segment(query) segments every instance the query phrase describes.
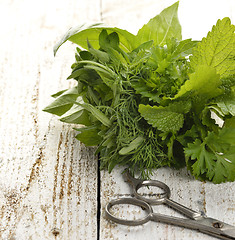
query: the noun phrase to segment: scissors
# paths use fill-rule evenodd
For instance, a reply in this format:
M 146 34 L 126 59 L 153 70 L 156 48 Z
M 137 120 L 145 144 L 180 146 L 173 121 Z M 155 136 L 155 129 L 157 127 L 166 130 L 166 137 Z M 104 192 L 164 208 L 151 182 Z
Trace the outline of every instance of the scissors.
M 186 207 L 170 199 L 170 195 L 171 193 L 169 187 L 165 183 L 155 180 L 145 180 L 137 179 L 131 176 L 129 170 L 124 173 L 126 179 L 132 187 L 133 191 L 134 197 L 126 198 L 120 198 L 110 201 L 106 206 L 105 211 L 107 219 L 111 220 L 116 223 L 131 226 L 135 226 L 144 224 L 149 221 L 160 222 L 179 226 L 187 228 L 196 230 L 215 237 L 221 239 L 229 240 L 233 239 L 235 240 L 235 227 L 231 225 L 225 223 L 216 219 L 210 218 L 205 216 L 200 213 Z M 123 204 L 128 204 L 138 206 L 142 208 L 146 213 L 145 217 L 133 220 L 129 220 L 117 217 L 110 211 L 113 206 Z M 164 204 L 189 218 L 189 219 L 180 218 L 161 214 L 153 212 L 151 205 L 159 205 Z M 156 195 L 156 199 L 148 198 L 138 192 L 140 188 L 147 187 L 151 186 L 159 188 L 163 191 Z

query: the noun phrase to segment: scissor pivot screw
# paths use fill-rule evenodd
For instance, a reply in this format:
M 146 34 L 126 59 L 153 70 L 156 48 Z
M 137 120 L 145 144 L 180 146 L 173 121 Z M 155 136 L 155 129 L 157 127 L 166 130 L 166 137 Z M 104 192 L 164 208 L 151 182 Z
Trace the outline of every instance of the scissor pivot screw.
M 212 225 L 214 228 L 222 228 L 223 227 L 223 223 L 219 222 L 213 222 Z

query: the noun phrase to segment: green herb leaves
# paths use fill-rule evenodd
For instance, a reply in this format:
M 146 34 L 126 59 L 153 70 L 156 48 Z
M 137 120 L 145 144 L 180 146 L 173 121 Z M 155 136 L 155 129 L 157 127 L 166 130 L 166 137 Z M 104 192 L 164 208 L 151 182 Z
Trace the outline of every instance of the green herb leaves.
M 221 78 L 226 78 L 231 76 L 235 74 L 235 65 L 234 61 L 235 51 L 235 26 L 231 24 L 230 18 L 224 18 L 223 20 L 218 20 L 216 25 L 212 27 L 212 31 L 208 33 L 207 37 L 202 39 L 201 43 L 199 43 L 197 47 L 193 53 L 193 55 L 190 60 L 191 65 L 194 69 L 199 65 L 205 64 L 212 67 L 216 69 L 216 74 L 220 74 Z
M 56 94 L 52 95 L 57 98 L 49 105 L 45 108 L 44 107 L 44 111 L 60 116 L 67 112 L 73 105 L 75 100 L 77 99 L 79 95 L 78 94 L 77 87 L 76 87 L 63 91 L 61 91 Z
M 157 45 L 164 46 L 167 40 L 173 38 L 171 37 L 181 40 L 181 26 L 178 19 L 178 1 L 176 3 L 162 11 L 161 13 L 152 19 L 145 25 L 141 28 L 136 36 L 125 30 L 118 28 L 114 27 L 106 26 L 100 23 L 92 24 L 83 24 L 74 28 L 71 28 L 54 47 L 54 55 L 58 51 L 59 47 L 68 40 L 78 45 L 83 48 L 87 49 L 87 37 L 95 49 L 100 47 L 99 43 L 103 44 L 99 40 L 99 35 L 103 29 L 107 30 L 108 34 L 114 32 L 118 34 L 120 39 L 120 48 L 126 51 L 131 51 L 136 48 L 141 44 L 146 42 L 152 39 Z
M 198 139 L 193 143 L 188 144 L 188 146 L 185 150 L 185 155 L 191 157 L 192 161 L 196 160 L 191 166 L 194 176 L 204 179 L 208 179 L 216 183 L 220 183 L 226 181 L 235 181 L 235 149 L 234 151 L 235 140 L 234 142 L 235 128 L 227 129 L 226 128 L 218 131 L 218 133 L 210 132 L 203 142 Z
M 223 93 L 223 90 L 219 88 L 221 86 L 222 82 L 220 79 L 220 75 L 216 73 L 215 69 L 207 65 L 197 65 L 195 68 L 195 72 L 189 75 L 189 80 L 186 81 L 181 87 L 179 91 L 175 96 L 175 98 L 176 98 L 180 97 L 189 92 L 193 95 L 200 95 L 204 96 L 209 99 L 210 98 L 217 96 Z
M 72 74 L 67 78 L 76 80 L 76 86 L 70 89 L 61 91 L 53 95 L 54 101 L 43 110 L 60 116 L 60 120 L 67 123 L 81 125 L 75 128 L 78 132 L 76 138 L 88 146 L 97 146 L 97 152 L 100 157 L 101 167 L 111 171 L 117 165 L 127 165 L 131 171 L 140 171 L 143 177 L 148 176 L 152 169 L 168 166 L 177 168 L 186 166 L 197 179 L 208 180 L 217 183 L 235 180 L 235 52 L 235 28 L 227 17 L 219 21 L 201 42 L 181 39 L 181 28 L 177 15 L 179 2 L 177 2 L 152 19 L 140 29 L 136 36 L 122 29 L 110 27 L 101 24 L 85 25 L 69 30 L 54 48 L 54 53 L 67 40 L 77 44 L 76 61 L 72 66 Z M 221 122 L 219 126 L 213 116 L 219 118 Z
M 121 46 L 124 50 L 128 51 L 133 49 L 132 43 L 134 42 L 134 35 L 125 30 L 117 28 L 113 28 L 108 26 L 106 26 L 103 24 L 98 23 L 96 24 L 83 24 L 78 26 L 74 28 L 71 28 L 54 47 L 54 54 L 57 54 L 56 53 L 62 44 L 66 42 L 68 40 L 78 45 L 83 48 L 87 49 L 87 40 L 89 37 L 89 41 L 93 43 L 92 44 L 94 48 L 98 48 L 99 46 L 99 35 L 103 29 L 106 29 L 109 33 L 112 32 L 116 32 L 118 33 L 121 40 Z
M 181 40 L 182 36 L 181 35 L 181 26 L 178 19 L 178 2 L 176 2 L 176 3 L 169 7 L 165 9 L 158 15 L 152 19 L 138 31 L 138 33 L 136 37 L 137 43 L 139 45 L 150 40 L 153 40 L 156 45 L 160 46 L 164 46 L 169 39 L 174 38 Z
M 154 106 L 152 107 L 148 105 L 146 106 L 142 104 L 139 105 L 139 111 L 141 114 L 148 122 L 150 124 L 154 127 L 163 132 L 169 133 L 170 132 L 175 133 L 180 130 L 183 126 L 184 122 L 184 115 L 182 114 L 186 114 L 189 111 L 191 107 L 191 103 L 186 101 L 182 102 L 175 102 L 171 104 L 170 103 L 167 107 L 159 106 Z

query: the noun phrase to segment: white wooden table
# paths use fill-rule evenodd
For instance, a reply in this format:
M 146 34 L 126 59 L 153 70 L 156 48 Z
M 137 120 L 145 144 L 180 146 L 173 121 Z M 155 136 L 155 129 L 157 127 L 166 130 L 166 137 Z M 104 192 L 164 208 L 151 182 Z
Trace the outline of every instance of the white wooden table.
M 0 239 L 7 240 L 22 240 L 26 239 L 39 240 L 55 239 L 68 240 L 101 239 L 140 240 L 144 239 L 177 240 L 191 239 L 196 240 L 215 239 L 203 234 L 190 230 L 159 223 L 148 223 L 143 226 L 133 227 L 127 227 L 111 223 L 103 217 L 104 207 L 108 201 L 119 196 L 129 196 L 131 192 L 121 175 L 121 169 L 117 168 L 110 175 L 106 171 L 98 172 L 98 164 L 92 148 L 88 149 L 74 139 L 75 132 L 70 125 L 60 123 L 56 117 L 41 111 L 51 100 L 49 96 L 53 93 L 74 84 L 65 80 L 70 72 L 70 67 L 74 59 L 74 46 L 69 43 L 62 47 L 54 59 L 52 50 L 53 46 L 60 37 L 68 28 L 88 21 L 103 22 L 127 29 L 135 33 L 140 27 L 164 8 L 174 3 L 174 0 L 69 0 L 42 0 L 38 1 L 26 0 L 5 0 L 0 2 L 0 137 Z M 229 183 L 218 185 L 196 181 L 190 176 L 185 169 L 178 171 L 167 169 L 161 169 L 155 172 L 153 178 L 163 181 L 169 185 L 172 191 L 172 199 L 228 223 L 235 225 L 235 183 Z M 218 18 L 229 16 L 234 23 L 234 0 L 212 1 L 181 0 L 179 12 L 183 30 L 183 37 L 198 39 L 205 35 Z M 169 213 L 167 209 L 161 208 L 162 213 Z

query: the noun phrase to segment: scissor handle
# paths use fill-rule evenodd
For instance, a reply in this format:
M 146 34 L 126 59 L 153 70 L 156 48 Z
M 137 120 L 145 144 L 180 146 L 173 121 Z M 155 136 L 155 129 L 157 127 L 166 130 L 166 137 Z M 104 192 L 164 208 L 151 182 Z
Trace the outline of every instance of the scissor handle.
M 156 180 L 145 180 L 137 179 L 133 177 L 130 174 L 128 170 L 126 173 L 126 177 L 127 179 L 131 184 L 133 188 L 133 192 L 135 196 L 135 197 L 152 205 L 157 205 L 162 204 L 166 202 L 166 199 L 169 199 L 171 194 L 169 187 L 164 183 Z M 152 186 L 157 187 L 163 190 L 163 192 L 158 194 L 157 193 L 157 198 L 153 199 L 152 199 L 145 197 L 139 193 L 138 192 L 139 189 L 143 187 L 149 187 Z
M 162 204 L 166 202 L 166 199 L 169 199 L 171 192 L 170 194 L 170 190 L 168 186 L 162 182 L 155 180 L 145 180 L 136 185 L 133 189 L 135 197 L 148 203 L 152 205 L 157 205 Z M 149 187 L 152 186 L 157 187 L 163 190 L 163 193 L 158 193 L 156 198 L 154 199 L 152 199 L 145 197 L 139 193 L 138 192 L 139 189 L 143 187 Z
M 119 224 L 130 226 L 136 226 L 144 224 L 149 221 L 160 222 L 170 224 L 200 231 L 206 234 L 216 237 L 220 239 L 229 240 L 235 239 L 235 228 L 232 226 L 212 218 L 202 217 L 200 219 L 196 220 L 180 218 L 156 213 L 154 213 L 152 207 L 148 203 L 136 198 L 121 198 L 119 199 L 113 200 L 107 204 L 105 210 L 107 220 L 108 219 Z M 133 220 L 129 220 L 117 217 L 113 215 L 110 211 L 111 208 L 116 205 L 120 205 L 123 204 L 128 204 L 137 206 L 141 207 L 147 212 L 145 217 Z
M 107 204 L 105 209 L 106 217 L 110 220 L 119 224 L 131 226 L 134 226 L 141 225 L 147 222 L 151 219 L 153 212 L 153 210 L 151 206 L 146 202 L 139 199 L 133 198 L 120 198 L 111 201 Z M 113 215 L 110 211 L 111 208 L 116 205 L 120 205 L 123 204 L 128 204 L 141 207 L 142 208 L 146 211 L 146 215 L 145 217 L 133 220 L 129 220 L 117 217 Z
M 125 174 L 126 174 L 126 178 L 130 183 L 132 185 L 134 196 L 139 199 L 146 202 L 151 205 L 154 205 L 165 204 L 192 219 L 196 219 L 201 218 L 201 213 L 198 212 L 188 208 L 170 199 L 169 200 L 170 196 L 171 193 L 169 187 L 164 183 L 160 181 L 156 180 L 145 180 L 137 179 L 131 176 L 131 175 L 128 170 Z M 147 186 L 152 186 L 157 187 L 163 190 L 163 193 L 161 193 L 157 194 L 157 198 L 153 199 L 148 198 L 138 193 L 138 190 L 143 187 L 149 187 Z

